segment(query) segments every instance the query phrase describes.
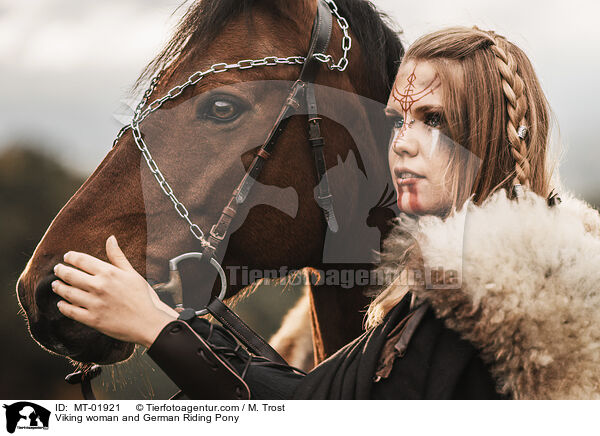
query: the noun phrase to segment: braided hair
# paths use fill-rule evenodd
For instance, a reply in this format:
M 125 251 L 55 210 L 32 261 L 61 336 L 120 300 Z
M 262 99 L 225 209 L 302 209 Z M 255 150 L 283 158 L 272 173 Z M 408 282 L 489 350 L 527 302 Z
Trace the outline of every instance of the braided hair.
M 447 135 L 453 140 L 478 158 L 476 163 L 473 159 L 454 163 L 455 179 L 452 189 L 455 195 L 455 207 L 459 206 L 471 195 L 476 203 L 480 203 L 497 189 L 506 189 L 509 195 L 517 195 L 521 186 L 543 196 L 549 195 L 550 171 L 546 160 L 548 144 L 550 109 L 531 63 L 523 51 L 502 36 L 473 27 L 455 27 L 428 34 L 418 39 L 407 51 L 404 61 L 410 60 L 430 62 L 441 79 Z
M 529 187 L 529 179 L 531 170 L 527 156 L 527 144 L 523 133 L 526 128 L 526 115 L 528 108 L 528 102 L 524 90 L 525 86 L 524 82 L 519 73 L 517 63 L 508 49 L 508 43 L 503 37 L 496 37 L 494 32 L 488 32 L 495 42 L 489 49 L 496 55 L 498 70 L 502 78 L 502 88 L 506 99 L 508 116 L 507 125 L 507 134 L 512 154 L 515 160 L 515 169 L 516 175 L 513 181 L 513 186 L 518 184 Z M 521 130 L 520 134 L 517 129 Z

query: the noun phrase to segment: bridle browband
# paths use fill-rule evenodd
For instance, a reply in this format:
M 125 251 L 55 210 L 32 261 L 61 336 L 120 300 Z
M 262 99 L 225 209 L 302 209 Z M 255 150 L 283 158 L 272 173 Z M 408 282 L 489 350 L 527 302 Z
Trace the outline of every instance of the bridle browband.
M 317 11 L 313 24 L 307 57 L 295 56 L 284 58 L 272 56 L 256 60 L 241 60 L 234 64 L 221 63 L 212 65 L 208 70 L 194 72 L 186 82 L 169 90 L 166 95 L 146 105 L 159 82 L 162 71 L 153 77 L 134 113 L 131 123 L 120 130 L 113 143 L 113 148 L 126 131 L 131 129 L 135 143 L 163 192 L 171 200 L 178 215 L 187 222 L 191 233 L 202 244 L 202 252 L 185 253 L 169 261 L 170 282 L 161 286 L 162 290 L 170 292 L 176 304 L 181 305 L 183 301 L 181 282 L 177 266 L 179 261 L 194 257 L 213 266 L 219 274 L 221 281 L 221 290 L 219 296 L 212 298 L 206 308 L 201 310 L 185 309 L 189 316 L 198 316 L 210 313 L 231 331 L 252 352 L 273 361 L 286 364 L 285 360 L 223 303 L 227 285 L 222 267 L 215 257 L 216 252 L 225 238 L 239 206 L 244 203 L 292 115 L 298 113 L 303 98 L 308 116 L 308 142 L 312 149 L 317 173 L 317 202 L 321 208 L 330 231 L 338 232 L 338 224 L 335 216 L 323 149 L 325 142 L 322 136 L 314 86 L 314 81 L 320 64 L 324 63 L 332 70 L 344 71 L 348 64 L 347 54 L 351 47 L 351 39 L 348 33 L 349 26 L 345 18 L 340 16 L 334 0 L 317 0 Z M 257 152 L 247 172 L 233 192 L 229 201 L 222 211 L 217 223 L 212 226 L 207 239 L 200 227 L 191 221 L 188 210 L 177 198 L 150 153 L 140 131 L 139 124 L 149 115 L 160 108 L 166 101 L 175 99 L 187 88 L 195 85 L 205 76 L 235 69 L 241 70 L 261 66 L 273 66 L 281 64 L 292 64 L 303 65 L 300 75 L 291 87 L 274 125 L 269 132 L 263 144 Z M 80 383 L 84 399 L 95 399 L 91 386 L 91 379 L 99 375 L 101 368 L 96 364 L 67 375 L 66 381 L 72 384 Z M 332 31 L 332 16 L 336 17 L 337 22 L 343 32 L 342 45 L 343 57 L 335 64 L 332 56 L 326 54 Z

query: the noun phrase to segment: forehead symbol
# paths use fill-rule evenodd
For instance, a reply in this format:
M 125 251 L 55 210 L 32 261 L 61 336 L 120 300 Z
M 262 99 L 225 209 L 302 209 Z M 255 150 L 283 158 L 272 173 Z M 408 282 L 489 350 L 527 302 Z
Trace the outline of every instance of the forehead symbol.
M 404 122 L 400 131 L 400 136 L 403 136 L 407 126 L 406 120 L 408 116 L 408 113 L 414 104 L 428 95 L 433 93 L 437 86 L 433 86 L 437 78 L 437 74 L 427 86 L 421 90 L 415 92 L 416 65 L 411 74 L 408 76 L 407 81 L 408 82 L 403 91 L 399 90 L 398 85 L 395 85 L 392 91 L 392 98 L 399 103 L 403 112 Z

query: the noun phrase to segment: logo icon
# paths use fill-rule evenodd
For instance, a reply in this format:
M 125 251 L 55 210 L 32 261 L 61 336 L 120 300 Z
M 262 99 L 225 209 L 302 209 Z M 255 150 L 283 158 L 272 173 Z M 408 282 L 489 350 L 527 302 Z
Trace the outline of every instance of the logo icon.
M 34 403 L 25 401 L 21 401 L 8 405 L 2 405 L 6 410 L 6 428 L 9 433 L 14 433 L 15 429 L 48 429 L 49 420 L 51 412 L 45 408 Z

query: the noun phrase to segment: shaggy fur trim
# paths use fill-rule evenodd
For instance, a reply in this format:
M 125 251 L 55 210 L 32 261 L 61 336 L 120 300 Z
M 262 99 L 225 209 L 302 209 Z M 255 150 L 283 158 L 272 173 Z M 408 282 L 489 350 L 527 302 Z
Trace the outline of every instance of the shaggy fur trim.
M 444 220 L 429 216 L 418 220 L 398 219 L 394 230 L 384 246 L 384 262 L 380 268 L 390 270 L 405 265 L 405 253 L 416 240 L 425 271 L 441 267 L 446 271 L 454 270 L 459 273 L 457 285 L 444 289 L 421 284 L 388 286 L 374 301 L 368 313 L 372 321 L 377 322 L 408 289 L 429 301 L 436 314 L 449 327 L 474 344 L 490 367 L 500 392 L 510 394 L 517 399 L 600 399 L 600 215 L 587 204 L 570 195 L 561 195 L 564 202 L 550 209 L 544 199 L 530 192 L 518 201 L 508 199 L 504 191 L 499 191 L 479 207 L 470 203 L 459 212 Z

